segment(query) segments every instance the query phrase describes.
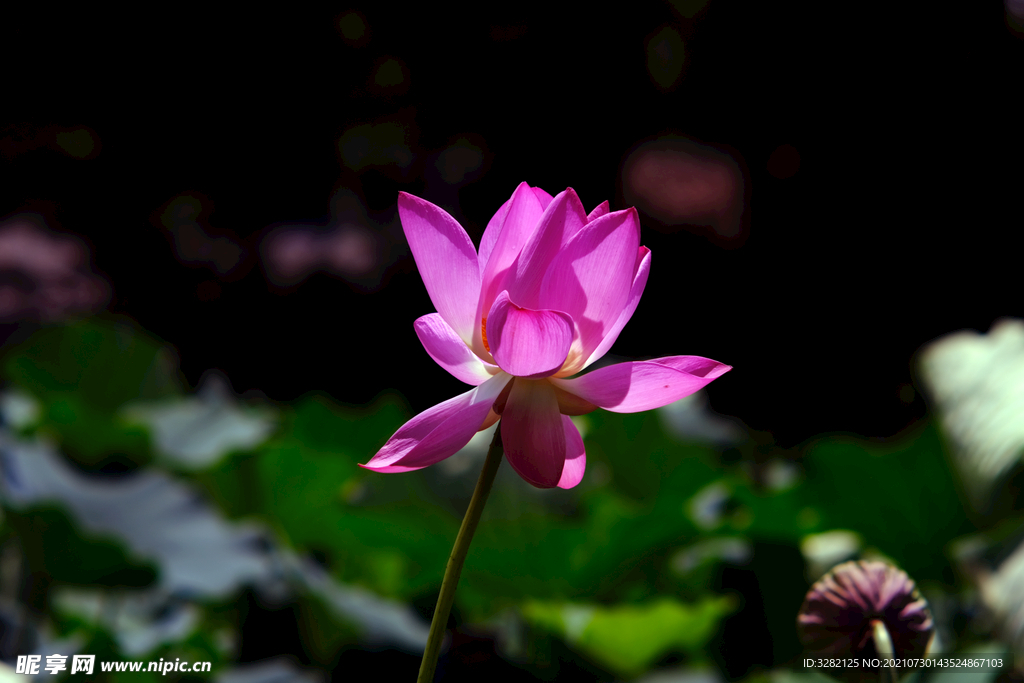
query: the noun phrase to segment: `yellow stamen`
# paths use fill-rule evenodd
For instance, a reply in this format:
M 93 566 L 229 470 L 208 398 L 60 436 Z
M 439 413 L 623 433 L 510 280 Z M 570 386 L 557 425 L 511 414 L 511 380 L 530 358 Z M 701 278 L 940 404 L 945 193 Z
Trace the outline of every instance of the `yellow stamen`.
M 487 338 L 486 331 L 486 326 L 487 320 L 485 316 L 482 320 L 481 332 L 483 344 L 487 352 L 490 353 L 490 349 Z

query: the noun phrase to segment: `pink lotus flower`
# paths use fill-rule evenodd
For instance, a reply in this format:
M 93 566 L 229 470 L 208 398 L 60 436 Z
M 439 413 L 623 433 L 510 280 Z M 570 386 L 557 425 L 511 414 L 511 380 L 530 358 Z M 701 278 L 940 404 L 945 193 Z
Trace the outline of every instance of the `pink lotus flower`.
M 400 192 L 398 211 L 417 266 L 437 312 L 416 319 L 414 328 L 427 353 L 453 376 L 475 388 L 422 412 L 399 429 L 364 467 L 382 472 L 405 472 L 432 465 L 462 449 L 475 433 L 502 419 L 502 444 L 511 466 L 534 486 L 570 488 L 581 482 L 586 467 L 583 439 L 568 416 L 585 414 L 599 408 L 625 413 L 654 409 L 691 394 L 732 368 L 716 361 L 696 356 L 678 356 L 608 366 L 569 380 L 607 352 L 636 308 L 648 278 L 651 251 L 640 245 L 639 219 L 634 208 L 610 213 L 607 200 L 588 215 L 572 188 L 554 197 L 523 182 L 488 223 L 478 253 L 463 228 L 444 210 L 420 198 Z

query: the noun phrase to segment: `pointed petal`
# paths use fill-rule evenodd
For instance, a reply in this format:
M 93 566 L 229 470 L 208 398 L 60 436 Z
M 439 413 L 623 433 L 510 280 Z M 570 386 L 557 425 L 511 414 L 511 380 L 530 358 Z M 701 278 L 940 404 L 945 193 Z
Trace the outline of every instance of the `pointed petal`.
M 609 213 L 611 207 L 607 199 L 598 205 L 593 210 L 588 216 L 588 222 Z
M 464 229 L 447 212 L 427 201 L 400 191 L 398 202 L 398 209 L 403 228 L 422 279 L 436 310 L 464 341 L 471 342 L 478 294 L 480 290 L 480 272 L 475 249 Z
M 362 467 L 382 472 L 400 472 L 413 470 L 428 466 L 450 456 L 465 446 L 487 418 L 493 401 L 512 377 L 504 373 L 500 373 L 476 388 L 430 408 L 413 418 L 400 428 L 372 459 Z
M 501 434 L 504 448 L 510 464 L 526 481 L 540 488 L 549 488 L 557 486 L 561 480 L 566 453 L 566 434 L 551 385 L 546 380 L 527 380 L 516 378 L 502 416 Z
M 541 287 L 539 308 L 558 310 L 568 313 L 576 323 L 580 339 L 580 367 L 615 324 L 626 305 L 631 290 L 639 246 L 639 219 L 634 208 L 601 216 L 589 223 L 572 238 L 553 260 L 544 277 Z
M 650 250 L 645 247 L 641 246 L 638 253 L 633 281 L 625 307 L 600 343 L 592 352 L 583 367 L 588 366 L 605 355 L 610 349 L 625 326 L 633 315 L 645 288 L 649 273 L 651 259 Z
M 645 362 L 658 364 L 695 375 L 710 380 L 716 379 L 732 369 L 732 367 L 704 357 L 696 356 L 673 356 L 653 359 Z
M 435 362 L 461 381 L 473 385 L 479 385 L 488 380 L 498 372 L 498 367 L 480 360 L 437 312 L 420 317 L 413 325 L 417 335 L 427 352 Z
M 569 380 L 551 379 L 552 384 L 604 409 L 621 413 L 638 412 L 663 406 L 696 392 L 732 368 L 709 359 L 693 356 L 676 356 L 649 361 L 624 363 L 604 367 L 577 378 Z
M 503 217 L 496 216 L 488 226 L 481 244 L 482 252 L 484 248 L 484 242 L 493 240 L 493 245 L 489 249 L 486 264 L 482 269 L 481 285 L 475 311 L 472 347 L 479 356 L 486 357 L 486 351 L 483 346 L 480 325 L 500 291 L 506 289 L 503 285 L 507 273 L 511 268 L 523 247 L 535 230 L 543 213 L 543 209 L 532 188 L 524 182 L 518 186 L 509 201 Z
M 525 307 L 535 309 L 542 308 L 539 303 L 540 283 L 556 257 L 571 238 L 587 224 L 587 215 L 574 189 L 568 188 L 553 199 L 545 210 L 535 231 L 523 247 L 505 282 L 505 286 L 513 300 Z
M 492 252 L 503 224 L 508 214 L 512 198 L 509 198 L 499 209 L 489 221 L 481 240 L 479 252 L 479 264 L 482 277 L 486 265 Z M 538 187 L 531 187 L 530 190 L 539 203 L 542 211 L 547 208 L 553 198 L 550 194 Z M 525 182 L 521 184 L 529 187 Z
M 543 208 L 546 209 L 554 197 L 540 187 L 532 187 L 531 189 Z
M 507 217 L 512 198 L 506 200 L 489 221 L 481 238 L 478 258 L 478 262 L 482 280 L 484 270 L 498 238 L 503 224 Z
M 561 476 L 557 486 L 564 489 L 573 488 L 581 481 L 584 475 L 586 464 L 586 458 L 583 440 L 576 426 L 568 416 L 562 415 L 562 423 L 565 435 L 566 445 L 566 455 Z
M 511 301 L 507 292 L 503 291 L 495 301 L 488 314 L 486 333 L 493 357 L 500 368 L 515 376 L 529 378 L 546 377 L 558 371 L 564 363 L 573 339 L 573 321 L 568 315 L 559 311 L 532 310 L 518 306 Z

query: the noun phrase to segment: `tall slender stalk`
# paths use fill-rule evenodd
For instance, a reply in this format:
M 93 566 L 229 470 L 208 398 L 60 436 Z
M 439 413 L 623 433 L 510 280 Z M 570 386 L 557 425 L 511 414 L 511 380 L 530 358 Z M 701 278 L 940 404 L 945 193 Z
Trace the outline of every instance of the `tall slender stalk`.
M 501 423 L 499 422 L 488 451 L 484 465 L 478 480 L 448 561 L 436 607 L 433 616 L 426 646 L 416 683 L 432 683 L 451 608 L 454 600 L 455 592 L 473 535 L 479 522 L 485 504 L 503 456 L 503 449 L 501 439 Z

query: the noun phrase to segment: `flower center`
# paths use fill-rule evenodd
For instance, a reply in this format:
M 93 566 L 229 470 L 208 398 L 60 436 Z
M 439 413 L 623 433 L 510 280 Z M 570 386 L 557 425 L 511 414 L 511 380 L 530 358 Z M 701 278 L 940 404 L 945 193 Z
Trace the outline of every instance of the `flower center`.
M 482 320 L 481 331 L 483 344 L 487 352 L 490 353 L 491 351 L 488 342 L 486 332 L 486 326 L 487 320 L 485 316 Z

